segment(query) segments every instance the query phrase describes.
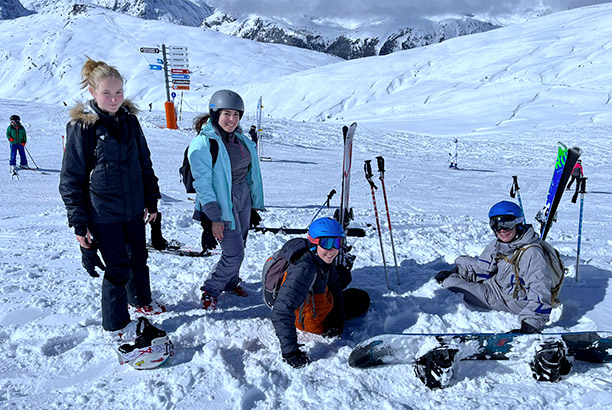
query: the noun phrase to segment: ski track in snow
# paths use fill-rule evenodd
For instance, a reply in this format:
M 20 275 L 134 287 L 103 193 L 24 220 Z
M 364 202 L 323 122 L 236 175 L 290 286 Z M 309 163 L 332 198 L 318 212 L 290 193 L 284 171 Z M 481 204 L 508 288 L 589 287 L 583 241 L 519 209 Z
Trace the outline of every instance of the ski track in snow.
M 102 334 L 100 310 L 100 279 L 91 279 L 80 265 L 80 255 L 76 240 L 66 224 L 65 211 L 57 190 L 59 175 L 22 171 L 18 182 L 5 173 L 0 226 L 2 280 L 0 284 L 0 341 L 6 358 L 0 364 L 0 407 L 15 409 L 46 408 L 263 408 L 504 408 L 603 408 L 611 404 L 610 366 L 576 362 L 571 376 L 556 384 L 534 382 L 525 361 L 462 363 L 449 389 L 431 392 L 420 383 L 408 365 L 363 370 L 349 368 L 346 361 L 353 345 L 382 332 L 505 331 L 517 325 L 515 316 L 500 312 L 485 312 L 465 306 L 459 296 L 441 289 L 431 277 L 461 254 L 477 255 L 492 237 L 486 218 L 489 205 L 507 198 L 513 175 L 518 174 L 528 219 L 532 219 L 545 198 L 551 176 L 557 140 L 580 142 L 593 189 L 609 175 L 609 128 L 570 129 L 513 136 L 503 134 L 458 136 L 462 172 L 446 169 L 448 139 L 357 126 L 353 156 L 351 204 L 355 211 L 354 226 L 367 229 L 366 238 L 350 239 L 356 259 L 353 286 L 369 290 L 373 304 L 367 316 L 348 322 L 342 339 L 326 339 L 316 335 L 299 335 L 314 362 L 303 370 L 294 370 L 281 361 L 279 345 L 260 294 L 260 270 L 264 260 L 291 236 L 251 233 L 241 274 L 250 297 L 244 299 L 222 294 L 217 312 L 201 311 L 198 289 L 217 258 L 192 258 L 150 253 L 149 262 L 154 297 L 170 309 L 153 321 L 171 333 L 177 354 L 160 369 L 139 372 L 118 364 L 111 345 Z M 262 163 L 268 211 L 262 215 L 266 226 L 306 227 L 332 187 L 338 191 L 331 204 L 338 207 L 342 161 L 341 126 L 266 119 L 264 154 L 274 160 Z M 559 207 L 559 220 L 549 235 L 570 269 L 561 297 L 568 302 L 553 314 L 551 329 L 610 330 L 610 221 L 606 195 L 586 195 L 582 256 L 590 261 L 580 267 L 581 280 L 576 284 L 574 274 L 577 205 L 569 203 L 569 191 Z M 197 248 L 201 229 L 191 219 L 193 206 L 179 181 L 178 166 L 194 131 L 160 129 L 164 117 L 158 111 L 140 115 L 165 200 L 161 201 L 164 236 Z M 29 150 L 40 166 L 57 172 L 61 164 L 61 139 L 67 108 L 2 100 L 1 118 L 18 108 L 30 135 Z M 387 290 L 374 220 L 370 191 L 362 172 L 363 161 L 382 154 L 386 160 L 386 182 L 401 282 L 398 286 L 387 231 L 384 238 L 391 289 Z M 376 194 L 381 220 L 386 221 L 381 190 Z M 193 115 L 187 114 L 181 125 L 189 126 Z M 320 215 L 331 215 L 334 209 L 324 209 Z

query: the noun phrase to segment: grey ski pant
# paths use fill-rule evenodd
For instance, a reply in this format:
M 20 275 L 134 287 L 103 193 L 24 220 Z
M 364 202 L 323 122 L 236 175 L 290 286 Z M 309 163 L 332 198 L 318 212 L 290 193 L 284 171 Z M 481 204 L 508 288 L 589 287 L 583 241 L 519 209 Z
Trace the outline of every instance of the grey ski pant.
M 210 275 L 204 283 L 202 290 L 211 295 L 217 297 L 224 291 L 228 291 L 237 286 L 240 281 L 239 272 L 245 253 L 245 247 L 250 225 L 251 203 L 251 191 L 245 178 L 242 182 L 232 185 L 232 195 L 233 213 L 236 224 L 234 229 L 230 229 L 230 223 L 224 220 L 224 236 L 220 244 L 222 252 L 220 260 L 216 265 Z
M 515 303 L 510 306 L 505 303 L 504 298 L 498 287 L 492 284 L 487 281 L 480 283 L 468 281 L 458 274 L 453 274 L 443 281 L 442 286 L 447 289 L 454 292 L 463 294 L 465 302 L 475 306 L 491 310 L 505 311 L 517 314 L 521 312 L 522 308 Z

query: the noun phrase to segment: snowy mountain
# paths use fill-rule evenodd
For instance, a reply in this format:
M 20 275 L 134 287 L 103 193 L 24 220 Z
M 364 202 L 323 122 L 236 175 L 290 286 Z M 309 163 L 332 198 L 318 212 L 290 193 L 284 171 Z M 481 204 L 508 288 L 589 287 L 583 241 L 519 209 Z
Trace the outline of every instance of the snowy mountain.
M 29 15 L 34 13 L 33 11 L 25 9 L 22 4 L 17 0 L 5 0 L 0 3 L 0 20 L 7 20 Z
M 40 170 L 19 170 L 19 178 L 0 172 L 0 350 L 0 408 L 13 410 L 162 409 L 479 409 L 519 410 L 606 409 L 612 405 L 612 365 L 575 361 L 572 372 L 557 384 L 533 380 L 528 355 L 505 361 L 461 362 L 446 390 L 425 389 L 408 364 L 366 370 L 350 368 L 346 362 L 353 346 L 379 333 L 502 332 L 518 326 L 517 315 L 468 307 L 461 296 L 444 289 L 432 278 L 461 255 L 478 255 L 493 237 L 486 215 L 492 203 L 508 199 L 513 176 L 517 174 L 528 223 L 544 204 L 555 161 L 557 141 L 582 147 L 585 176 L 589 176 L 584 203 L 581 254 L 576 258 L 580 203 L 573 204 L 567 191 L 547 240 L 558 249 L 568 271 L 561 294 L 561 307 L 553 309 L 546 331 L 612 331 L 612 278 L 610 190 L 612 75 L 612 3 L 552 14 L 535 20 L 425 47 L 349 61 L 313 51 L 231 37 L 214 31 L 137 18 L 96 7 L 53 6 L 46 12 L 0 22 L 0 118 L 6 127 L 9 115 L 19 114 L 28 133 L 28 161 Z M 154 298 L 169 309 L 152 322 L 169 332 L 177 352 L 162 368 L 142 372 L 118 364 L 113 348 L 101 329 L 100 296 L 102 278 L 90 278 L 81 266 L 80 252 L 57 190 L 68 106 L 89 95 L 78 88 L 79 72 L 86 55 L 115 64 L 126 78 L 125 93 L 144 107 L 153 102 L 153 110 L 139 113 L 163 196 L 158 207 L 163 214 L 163 235 L 198 248 L 202 228 L 192 220 L 194 195 L 186 195 L 178 174 L 184 150 L 194 136 L 191 124 L 195 114 L 206 110 L 211 93 L 221 88 L 235 89 L 244 97 L 247 108 L 241 124 L 246 127 L 254 122 L 257 98 L 264 98 L 263 153 L 272 160 L 261 163 L 267 212 L 262 213 L 264 226 L 306 227 L 332 188 L 339 192 L 342 169 L 342 126 L 357 120 L 350 196 L 355 218 L 351 225 L 367 230 L 365 238 L 349 238 L 355 256 L 352 287 L 368 290 L 373 303 L 365 316 L 346 323 L 341 339 L 301 333 L 298 339 L 313 362 L 299 371 L 281 361 L 280 347 L 261 295 L 261 266 L 291 236 L 250 232 L 240 276 L 249 295 L 246 299 L 223 294 L 214 313 L 201 310 L 199 288 L 218 258 L 190 258 L 151 252 L 148 261 Z M 188 46 L 193 89 L 186 93 L 178 131 L 165 129 L 163 76 L 147 67 L 158 56 L 139 53 L 139 47 L 165 44 Z M 401 284 L 396 283 L 388 227 L 383 223 L 383 241 L 391 282 L 388 290 L 369 186 L 362 172 L 363 163 L 381 154 L 386 160 L 385 181 Z M 459 171 L 448 169 L 448 144 L 459 138 Z M 331 216 L 339 203 L 338 194 L 319 215 Z M 385 220 L 381 190 L 376 193 L 381 220 Z
M 202 2 L 187 0 L 24 0 L 21 2 L 39 13 L 46 13 L 61 9 L 66 9 L 66 6 L 71 6 L 76 10 L 82 10 L 87 8 L 98 7 L 148 20 L 158 20 L 186 26 L 199 26 L 205 18 L 211 14 L 214 10 Z
M 455 37 L 487 31 L 498 27 L 489 23 L 468 17 L 436 20 L 418 19 L 409 24 L 400 22 L 396 19 L 387 19 L 344 27 L 336 21 L 329 21 L 322 19 L 294 19 L 289 23 L 285 20 L 252 15 L 241 20 L 229 14 L 218 10 L 203 21 L 203 26 L 231 35 L 262 42 L 282 44 L 323 52 L 347 59 L 351 59 L 377 55 L 385 55 L 400 50 L 405 50 L 437 43 Z

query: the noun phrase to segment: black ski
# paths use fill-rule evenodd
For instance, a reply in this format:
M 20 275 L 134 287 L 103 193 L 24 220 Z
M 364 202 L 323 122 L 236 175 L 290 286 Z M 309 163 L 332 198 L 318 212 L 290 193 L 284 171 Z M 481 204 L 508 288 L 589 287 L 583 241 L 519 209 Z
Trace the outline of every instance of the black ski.
M 552 179 L 546 204 L 544 208 L 536 215 L 536 220 L 541 223 L 541 239 L 545 240 L 550 229 L 553 223 L 556 219 L 556 212 L 559 204 L 571 175 L 573 169 L 582 152 L 580 148 L 574 147 L 564 150 L 565 146 L 559 142 L 559 151 Z
M 265 227 L 259 226 L 253 229 L 256 232 L 268 233 L 296 234 L 306 234 L 309 230 L 306 228 L 297 228 L 275 227 L 273 228 L 269 227 Z M 364 229 L 360 228 L 349 228 L 345 231 L 347 236 L 356 237 L 365 237 L 366 233 Z

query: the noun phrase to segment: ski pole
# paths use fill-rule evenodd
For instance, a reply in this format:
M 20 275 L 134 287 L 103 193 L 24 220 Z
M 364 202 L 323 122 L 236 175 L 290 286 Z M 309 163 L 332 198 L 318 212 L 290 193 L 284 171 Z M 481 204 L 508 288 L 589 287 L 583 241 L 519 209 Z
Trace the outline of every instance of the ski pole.
M 398 285 L 401 285 L 400 280 L 395 248 L 394 245 L 394 240 L 393 236 L 388 203 L 386 193 L 386 189 L 384 181 L 384 159 L 382 156 L 378 156 L 377 159 L 378 170 L 380 174 L 379 179 L 380 179 L 383 192 L 384 199 L 389 230 L 393 254 Z
M 27 148 L 24 145 L 24 148 L 28 154 L 34 164 L 37 169 L 39 168 L 36 163 L 34 159 Z
M 516 195 L 518 198 L 519 204 L 523 214 L 523 218 L 525 219 L 525 214 L 523 205 L 520 193 L 520 188 L 518 184 L 518 176 L 514 175 L 513 177 L 512 175 L 513 181 L 513 183 L 511 188 L 510 193 L 511 198 L 515 198 Z
M 366 160 L 364 164 L 364 169 L 366 178 L 371 188 L 372 197 L 377 227 L 377 229 L 380 245 L 383 263 L 386 278 L 387 286 L 390 291 L 390 287 L 384 250 L 381 230 L 376 201 L 375 194 L 375 190 L 377 188 L 372 179 L 373 175 L 371 167 L 371 160 Z
M 583 212 L 584 196 L 586 192 L 586 182 L 587 178 L 581 178 L 577 181 L 580 186 L 580 202 L 579 221 L 579 225 L 577 245 L 577 250 L 576 265 L 575 269 L 576 273 L 576 282 L 578 282 L 580 251 L 581 244 L 582 228 Z
M 314 216 L 311 221 L 311 223 L 313 222 L 324 207 L 327 206 L 329 209 L 330 204 L 330 201 L 335 194 L 336 194 L 336 190 L 334 189 L 333 188 L 327 196 L 327 198 L 323 205 L 322 205 Z

